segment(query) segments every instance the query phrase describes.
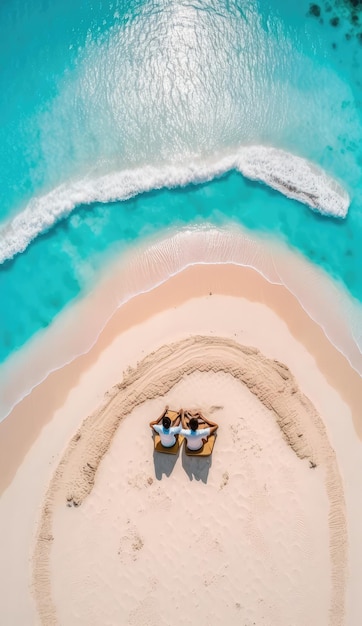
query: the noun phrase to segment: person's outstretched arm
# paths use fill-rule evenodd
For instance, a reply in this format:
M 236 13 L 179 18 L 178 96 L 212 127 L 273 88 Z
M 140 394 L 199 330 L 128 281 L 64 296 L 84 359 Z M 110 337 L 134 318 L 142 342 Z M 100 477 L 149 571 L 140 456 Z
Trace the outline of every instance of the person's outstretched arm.
M 181 411 L 181 420 L 182 428 L 184 429 L 188 429 L 188 426 L 186 422 L 185 413 L 183 409 Z
M 158 419 L 151 421 L 149 424 L 149 425 L 152 429 L 154 425 L 160 423 L 163 418 L 166 414 L 169 408 L 169 405 L 167 405 L 165 409 Z
M 211 427 L 218 427 L 218 424 L 214 422 L 209 419 L 204 418 L 204 422 L 210 426 Z
M 218 424 L 208 419 L 204 418 L 205 423 L 209 426 L 210 430 L 210 435 L 214 433 L 218 428 Z
M 181 423 L 181 415 L 182 409 L 181 409 L 178 416 L 176 418 L 173 424 L 171 425 L 174 427 L 178 427 Z

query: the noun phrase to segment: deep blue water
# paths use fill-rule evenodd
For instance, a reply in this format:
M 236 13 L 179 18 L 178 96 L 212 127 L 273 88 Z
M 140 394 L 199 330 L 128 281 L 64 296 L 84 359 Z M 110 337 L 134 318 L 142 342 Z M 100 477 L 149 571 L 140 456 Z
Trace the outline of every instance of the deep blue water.
M 8 0 L 0 4 L 0 116 L 0 220 L 5 221 L 25 210 L 29 202 L 62 184 L 137 167 L 172 165 L 232 151 L 245 144 L 270 144 L 314 161 L 343 184 L 353 200 L 346 220 L 323 217 L 302 205 L 234 172 L 202 185 L 148 192 L 126 201 L 75 206 L 68 217 L 52 225 L 32 241 L 28 248 L 0 267 L 0 361 L 4 360 L 39 330 L 49 325 L 62 309 L 91 286 L 103 268 L 116 256 L 146 237 L 192 224 L 241 224 L 255 231 L 269 233 L 301 251 L 347 287 L 351 294 L 362 302 L 362 188 L 360 177 L 362 162 L 362 82 L 362 15 L 352 11 L 350 3 L 332 2 L 311 6 L 309 2 L 259 1 L 193 1 L 124 2 Z M 52 207 L 43 206 L 45 219 Z

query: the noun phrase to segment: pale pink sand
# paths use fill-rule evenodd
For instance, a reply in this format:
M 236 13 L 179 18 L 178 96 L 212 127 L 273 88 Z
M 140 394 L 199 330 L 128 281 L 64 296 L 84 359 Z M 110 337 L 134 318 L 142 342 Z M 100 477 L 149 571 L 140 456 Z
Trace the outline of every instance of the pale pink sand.
M 51 592 L 57 618 L 61 624 L 93 623 L 86 616 L 88 603 L 99 617 L 105 609 L 119 621 L 114 623 L 151 624 L 161 610 L 160 623 L 169 624 L 170 600 L 166 603 L 163 617 L 159 600 L 166 574 L 179 586 L 180 577 L 192 572 L 190 585 L 199 585 L 213 610 L 203 623 L 220 624 L 227 609 L 231 624 L 261 620 L 261 595 L 270 601 L 263 614 L 265 623 L 330 624 L 332 598 L 331 525 L 323 467 L 309 468 L 308 460 L 301 461 L 285 442 L 273 417 L 240 383 L 221 374 L 196 374 L 170 391 L 178 401 L 189 390 L 188 401 L 210 410 L 212 394 L 224 395 L 217 420 L 224 420 L 207 483 L 190 481 L 179 460 L 169 479 L 158 480 L 153 466 L 152 445 L 147 427 L 142 432 L 139 449 L 130 438 L 131 424 L 155 417 L 166 400 L 162 396 L 138 408 L 124 421 L 100 466 L 93 491 L 78 509 L 65 507 L 63 498 L 54 509 L 53 542 L 50 537 Z M 122 372 L 162 345 L 198 334 L 222 337 L 259 348 L 266 357 L 284 362 L 295 376 L 301 390 L 312 401 L 327 429 L 327 438 L 335 452 L 345 489 L 349 570 L 347 582 L 345 624 L 358 625 L 361 612 L 358 576 L 361 568 L 359 482 L 361 466 L 361 446 L 353 427 L 360 429 L 356 409 L 361 396 L 361 380 L 284 288 L 271 286 L 252 271 L 233 266 L 191 268 L 117 313 L 90 354 L 56 373 L 31 394 L 0 427 L 2 458 L 13 457 L 16 463 L 3 478 L 8 482 L 21 461 L 16 474 L 0 502 L 0 519 L 4 544 L 2 549 L 0 614 L 4 623 L 16 624 L 40 623 L 29 588 L 33 567 L 28 565 L 42 501 L 50 479 L 71 436 L 102 400 L 105 392 L 122 379 Z M 203 568 L 196 567 L 185 547 L 185 539 L 178 524 L 189 516 L 194 519 L 200 516 L 200 525 L 192 525 L 190 541 L 199 538 L 200 527 L 206 533 L 208 550 L 199 557 Z M 158 515 L 168 497 L 172 503 L 163 514 L 167 527 L 176 526 L 176 559 L 161 560 L 159 550 L 161 532 Z M 191 616 L 188 620 L 186 590 L 180 590 L 180 607 L 171 624 L 194 623 Z M 61 519 L 74 521 L 73 553 L 68 552 Z M 217 540 L 226 528 L 220 559 L 215 552 L 208 562 L 218 524 Z M 68 573 L 82 599 L 81 606 L 65 581 Z M 88 567 L 98 547 L 102 554 L 93 574 Z M 142 569 L 143 591 L 136 598 L 138 569 Z M 106 562 L 101 537 L 109 527 L 104 549 L 112 555 Z M 215 574 L 223 582 L 223 594 L 216 593 Z M 74 544 L 76 534 L 83 529 L 85 543 Z M 263 490 L 270 479 L 270 497 L 266 503 Z M 36 574 L 36 585 L 48 585 L 47 572 L 42 582 Z M 184 557 L 184 572 L 178 572 L 177 562 Z M 63 552 L 68 553 L 67 570 L 63 571 Z M 318 572 L 318 585 L 309 583 L 315 580 L 310 570 Z M 235 523 L 231 525 L 230 508 L 235 510 Z M 205 615 L 205 603 L 194 609 Z M 342 612 L 336 612 L 337 623 L 343 623 Z M 239 453 L 244 445 L 248 464 Z M 144 485 L 144 477 L 153 477 L 153 483 Z M 204 497 L 205 510 L 200 511 L 199 500 Z M 249 451 L 260 447 L 260 458 Z M 132 525 L 127 531 L 126 510 Z M 119 585 L 125 585 L 121 601 Z M 126 453 L 135 460 L 128 465 Z M 312 610 L 319 621 L 310 618 Z M 259 512 L 265 505 L 269 513 Z M 243 439 L 242 426 L 248 431 Z M 142 518 L 139 508 L 146 507 Z M 214 295 L 229 292 L 232 296 Z M 246 576 L 253 571 L 251 582 Z
M 59 623 L 96 626 L 102 623 L 159 626 L 205 624 L 294 624 L 327 624 L 331 594 L 328 510 L 324 468 L 310 469 L 307 462 L 302 463 L 285 443 L 271 414 L 245 387 L 227 374 L 204 374 L 196 372 L 175 386 L 165 398 L 147 402 L 133 411 L 120 427 L 102 464 L 92 493 L 78 510 L 57 505 L 53 525 L 55 539 L 51 555 L 51 576 L 54 581 L 53 592 Z M 164 456 L 153 459 L 151 434 L 144 428 L 145 421 L 161 412 L 164 400 L 175 406 L 200 407 L 221 425 L 213 457 L 202 461 L 181 454 L 173 467 L 173 459 Z
M 249 231 L 238 228 L 233 224 L 229 229 L 218 229 L 208 226 L 182 230 L 175 233 L 160 234 L 156 239 L 146 239 L 142 247 L 138 246 L 125 253 L 112 264 L 98 280 L 97 289 L 92 283 L 90 293 L 66 309 L 55 319 L 50 327 L 38 333 L 18 352 L 13 353 L 0 369 L 0 421 L 4 418 L 17 403 L 52 372 L 68 363 L 78 355 L 86 353 L 93 346 L 101 331 L 117 309 L 138 294 L 151 290 L 192 265 L 199 264 L 233 264 L 243 267 L 255 269 L 272 284 L 284 286 L 293 294 L 311 318 L 317 322 L 331 342 L 344 355 L 355 370 L 362 376 L 362 306 L 347 293 L 343 285 L 335 283 L 327 274 L 296 253 L 291 254 L 290 249 L 282 243 L 260 237 Z M 238 285 L 236 296 L 241 293 Z
M 332 387 L 336 389 L 350 407 L 357 437 L 362 438 L 362 422 L 360 410 L 362 393 L 361 377 L 349 365 L 345 358 L 331 345 L 318 325 L 312 321 L 288 290 L 279 285 L 272 285 L 256 272 L 249 268 L 226 264 L 222 265 L 198 265 L 190 267 L 154 289 L 132 299 L 121 307 L 113 316 L 89 353 L 49 375 L 43 384 L 35 388 L 11 413 L 11 418 L 0 423 L 0 444 L 4 442 L 0 456 L 0 492 L 7 486 L 29 446 L 35 439 L 44 425 L 64 402 L 70 390 L 75 386 L 82 375 L 99 357 L 121 332 L 143 322 L 154 314 L 176 307 L 193 297 L 206 296 L 211 293 L 245 298 L 251 302 L 263 304 L 276 313 L 287 325 L 290 332 L 316 360 L 318 366 Z M 93 305 L 99 301 L 97 296 L 91 299 L 78 324 L 78 332 L 83 333 L 89 319 L 95 317 Z M 134 346 L 125 346 L 122 351 L 131 361 L 124 360 L 125 368 L 134 358 Z M 116 285 L 109 280 L 107 299 L 111 299 L 113 290 L 118 288 L 117 274 L 113 279 Z M 67 343 L 66 329 L 60 327 L 58 343 Z M 89 395 L 88 412 L 94 409 L 94 397 Z M 204 333 L 202 321 L 197 327 L 197 332 Z M 106 380 L 108 373 L 102 378 L 104 389 L 108 387 Z M 113 384 L 119 380 L 117 373 L 109 382 Z M 146 350 L 142 348 L 138 354 L 142 359 Z M 103 390 L 97 394 L 97 401 L 102 399 Z M 162 341 L 162 327 L 156 336 Z M 268 332 L 268 328 L 259 328 L 258 332 Z M 226 323 L 232 314 L 229 306 Z M 219 315 L 219 321 L 225 317 L 223 310 Z M 294 257 L 290 257 L 288 265 L 293 265 Z M 41 362 L 46 358 L 41 351 Z M 19 378 L 14 376 L 14 387 Z M 241 325 L 235 321 L 238 332 Z M 72 329 L 72 339 L 77 331 Z M 39 366 L 35 361 L 34 370 Z M 278 337 L 274 344 L 278 347 Z M 158 344 L 150 344 L 153 348 Z

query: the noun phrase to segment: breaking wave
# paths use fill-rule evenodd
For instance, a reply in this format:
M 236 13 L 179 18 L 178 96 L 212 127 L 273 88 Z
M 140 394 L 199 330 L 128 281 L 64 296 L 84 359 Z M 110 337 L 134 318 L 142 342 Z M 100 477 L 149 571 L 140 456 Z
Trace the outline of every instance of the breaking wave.
M 336 180 L 327 175 L 325 171 L 305 159 L 275 148 L 264 146 L 244 146 L 234 153 L 207 159 L 195 159 L 186 165 L 148 166 L 111 173 L 95 178 L 87 178 L 61 185 L 44 195 L 32 199 L 24 209 L 0 227 L 0 264 L 23 252 L 36 237 L 51 228 L 57 221 L 68 216 L 76 206 L 98 202 L 102 203 L 125 200 L 144 192 L 155 189 L 176 187 L 207 182 L 232 170 L 236 170 L 249 179 L 262 182 L 290 198 L 297 200 L 324 215 L 342 218 L 346 216 L 350 202 L 348 194 Z

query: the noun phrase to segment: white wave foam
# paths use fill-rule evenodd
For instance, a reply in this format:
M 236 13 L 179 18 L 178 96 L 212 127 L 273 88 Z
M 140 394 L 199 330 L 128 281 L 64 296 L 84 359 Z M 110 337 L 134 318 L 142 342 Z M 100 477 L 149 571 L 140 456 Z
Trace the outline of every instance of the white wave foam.
M 287 152 L 264 146 L 251 146 L 241 151 L 237 159 L 237 169 L 247 178 L 261 181 L 285 195 L 301 202 L 325 215 L 342 218 L 346 217 L 350 202 L 348 194 L 337 181 L 330 177 L 320 168 L 311 162 Z
M 237 170 L 247 178 L 260 181 L 288 196 L 301 202 L 323 214 L 341 218 L 346 216 L 350 201 L 347 192 L 321 169 L 304 159 L 287 152 L 264 146 L 241 147 L 236 153 L 208 160 L 195 160 L 185 165 L 172 165 L 160 167 L 150 166 L 108 174 L 97 178 L 85 178 L 76 182 L 61 185 L 45 195 L 31 200 L 24 210 L 0 227 L 0 263 L 12 258 L 17 254 L 23 252 L 38 235 L 48 230 L 60 219 L 68 216 L 77 205 L 95 202 L 108 202 L 128 199 L 140 193 L 165 187 L 170 188 L 209 181 L 233 169 Z

